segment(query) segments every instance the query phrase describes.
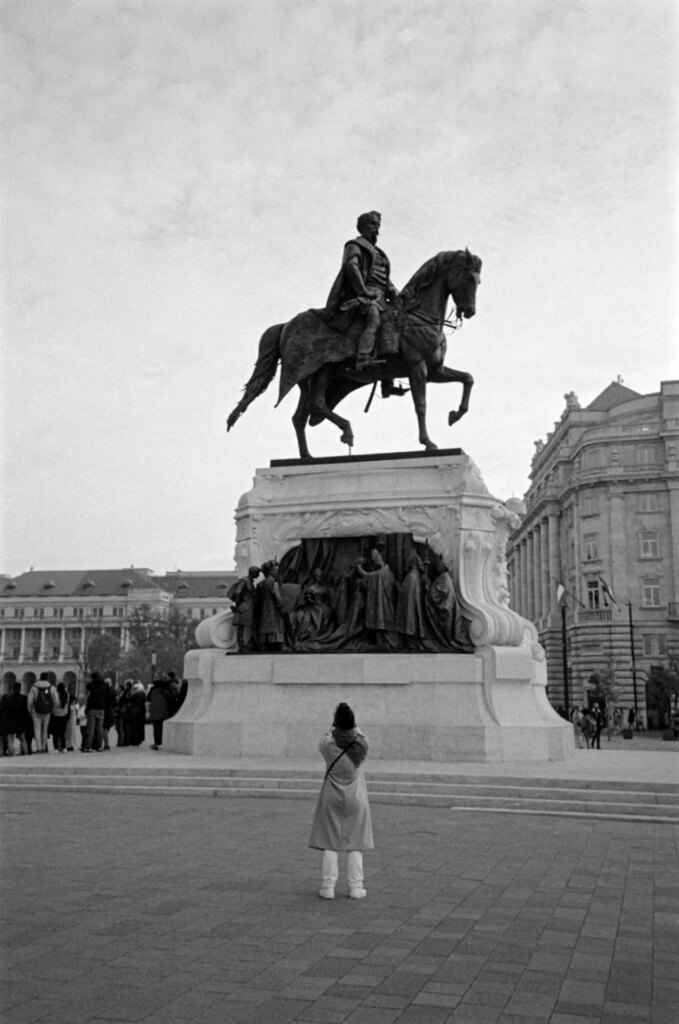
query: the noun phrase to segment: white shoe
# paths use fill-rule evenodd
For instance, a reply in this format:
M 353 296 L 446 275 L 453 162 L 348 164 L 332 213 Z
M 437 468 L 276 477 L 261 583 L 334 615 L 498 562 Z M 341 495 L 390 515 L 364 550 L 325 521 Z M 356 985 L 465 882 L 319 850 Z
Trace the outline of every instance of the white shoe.
M 335 899 L 335 892 L 334 887 L 327 886 L 323 886 L 319 892 L 319 897 L 326 899 Z
M 349 897 L 353 899 L 361 899 L 367 897 L 367 892 L 365 888 L 361 887 L 352 887 L 349 893 Z

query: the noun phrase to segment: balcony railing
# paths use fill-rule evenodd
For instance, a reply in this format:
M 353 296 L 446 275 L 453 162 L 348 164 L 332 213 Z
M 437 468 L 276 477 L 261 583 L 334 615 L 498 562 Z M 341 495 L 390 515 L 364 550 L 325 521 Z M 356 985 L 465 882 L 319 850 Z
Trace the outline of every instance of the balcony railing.
M 600 609 L 598 610 L 578 610 L 577 615 L 577 621 L 584 624 L 588 623 L 605 622 L 610 622 L 612 619 L 612 613 L 610 609 Z

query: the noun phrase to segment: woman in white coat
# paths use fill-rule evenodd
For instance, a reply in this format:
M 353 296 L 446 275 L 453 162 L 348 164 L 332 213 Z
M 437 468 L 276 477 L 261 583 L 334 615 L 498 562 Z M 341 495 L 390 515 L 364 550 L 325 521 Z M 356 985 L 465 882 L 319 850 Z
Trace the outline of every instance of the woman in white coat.
M 321 739 L 319 749 L 328 766 L 316 807 L 308 846 L 323 851 L 321 898 L 333 899 L 339 872 L 339 851 L 347 851 L 347 874 L 350 897 L 356 899 L 365 898 L 362 851 L 374 848 L 370 809 L 362 764 L 367 755 L 368 745 L 365 735 L 356 727 L 353 710 L 346 703 L 340 703 L 336 708 L 332 730 Z

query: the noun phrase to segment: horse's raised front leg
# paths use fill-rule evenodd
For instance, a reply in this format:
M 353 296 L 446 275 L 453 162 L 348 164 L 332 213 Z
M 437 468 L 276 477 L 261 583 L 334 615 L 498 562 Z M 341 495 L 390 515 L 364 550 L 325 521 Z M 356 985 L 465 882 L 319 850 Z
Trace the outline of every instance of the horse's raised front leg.
M 436 449 L 437 445 L 428 437 L 426 422 L 426 397 L 427 369 L 424 361 L 420 361 L 410 368 L 409 373 L 410 386 L 418 422 L 419 434 L 419 441 L 428 450 Z
M 309 384 L 305 381 L 299 385 L 300 391 L 299 401 L 295 412 L 292 417 L 293 424 L 297 438 L 300 455 L 301 459 L 311 459 L 312 457 L 307 445 L 305 430 L 309 417 Z
M 430 374 L 429 380 L 433 383 L 462 383 L 463 389 L 461 401 L 457 410 L 450 411 L 448 417 L 448 425 L 450 426 L 462 418 L 468 410 L 469 404 L 469 398 L 474 382 L 472 375 L 466 372 L 454 370 L 442 365 L 440 368 Z
M 328 383 L 328 374 L 327 369 L 321 369 L 312 379 L 310 391 L 310 402 L 309 411 L 311 416 L 316 420 L 326 419 L 333 423 L 342 430 L 341 441 L 351 448 L 354 444 L 354 438 L 352 426 L 349 420 L 343 418 L 334 412 L 326 403 L 326 395 Z

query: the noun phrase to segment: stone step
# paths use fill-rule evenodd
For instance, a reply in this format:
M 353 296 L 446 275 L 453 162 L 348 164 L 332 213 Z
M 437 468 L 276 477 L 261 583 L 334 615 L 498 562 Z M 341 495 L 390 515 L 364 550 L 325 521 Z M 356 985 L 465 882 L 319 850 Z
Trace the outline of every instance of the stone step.
M 570 780 L 537 787 L 529 784 L 532 780 L 472 778 L 423 780 L 421 776 L 382 773 L 367 779 L 372 802 L 501 812 L 596 817 L 614 820 L 641 820 L 679 824 L 679 792 L 670 784 L 645 784 L 643 789 L 609 788 L 609 782 L 591 780 L 589 788 L 573 786 Z M 320 783 L 319 773 L 310 771 L 275 773 L 243 769 L 195 770 L 154 768 L 125 771 L 89 763 L 80 767 L 61 765 L 45 770 L 40 767 L 22 771 L 13 766 L 0 770 L 0 789 L 45 790 L 59 788 L 71 791 L 147 795 L 316 799 Z
M 221 767 L 163 766 L 155 767 L 98 765 L 96 758 L 81 759 L 76 763 L 40 759 L 29 763 L 18 757 L 14 759 L 3 759 L 0 763 L 0 780 L 5 776 L 34 774 L 56 776 L 78 774 L 140 778 L 208 778 L 216 781 L 226 779 L 305 780 L 317 785 L 322 777 L 319 768 L 287 768 Z M 458 774 L 438 772 L 386 772 L 372 767 L 366 775 L 369 785 L 462 785 L 468 787 L 515 787 L 522 790 L 545 789 L 616 792 L 645 794 L 649 792 L 662 793 L 679 800 L 679 785 L 666 782 L 647 782 L 620 780 L 557 778 Z
M 608 783 L 600 783 L 598 788 L 582 789 L 565 782 L 537 788 L 526 784 L 526 780 L 509 780 L 493 781 L 485 778 L 449 781 L 422 781 L 419 777 L 370 776 L 368 780 L 370 795 L 441 796 L 445 801 L 459 797 L 473 799 L 502 797 L 506 799 L 542 801 L 553 799 L 578 801 L 582 803 L 601 803 L 675 806 L 679 809 L 679 788 L 657 789 L 647 784 L 643 790 L 608 789 Z M 27 774 L 6 773 L 11 776 L 20 777 L 27 783 L 51 787 L 104 782 L 120 786 L 137 783 L 143 778 L 145 786 L 151 788 L 193 788 L 197 789 L 224 788 L 307 790 L 315 793 L 320 783 L 320 773 L 305 776 L 253 773 L 242 770 L 236 774 L 223 774 L 149 769 L 136 772 L 120 772 L 113 768 L 63 769 L 52 772 L 34 770 Z

